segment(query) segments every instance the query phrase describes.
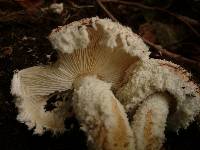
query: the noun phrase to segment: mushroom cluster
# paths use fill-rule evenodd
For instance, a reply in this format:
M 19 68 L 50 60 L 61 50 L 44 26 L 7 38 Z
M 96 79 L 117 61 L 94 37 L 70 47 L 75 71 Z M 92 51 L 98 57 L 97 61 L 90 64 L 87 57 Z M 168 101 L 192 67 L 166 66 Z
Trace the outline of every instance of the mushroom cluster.
M 35 134 L 42 134 L 47 130 L 51 130 L 54 134 L 65 132 L 64 120 L 74 114 L 81 126 L 81 129 L 86 133 L 88 140 L 88 146 L 90 149 L 105 150 L 157 150 L 161 148 L 165 138 L 164 131 L 166 127 L 171 130 L 177 131 L 181 128 L 187 128 L 189 125 L 199 113 L 200 109 L 200 97 L 198 85 L 189 80 L 190 74 L 179 66 L 167 61 L 150 58 L 148 48 L 139 36 L 132 32 L 132 30 L 108 19 L 101 19 L 94 17 L 80 20 L 53 30 L 49 37 L 53 47 L 58 51 L 58 60 L 53 64 L 46 66 L 36 66 L 19 71 L 15 73 L 12 82 L 11 93 L 16 96 L 16 104 L 19 113 L 17 119 L 27 125 L 29 129 L 34 129 Z M 47 110 L 48 101 L 52 102 L 53 108 Z

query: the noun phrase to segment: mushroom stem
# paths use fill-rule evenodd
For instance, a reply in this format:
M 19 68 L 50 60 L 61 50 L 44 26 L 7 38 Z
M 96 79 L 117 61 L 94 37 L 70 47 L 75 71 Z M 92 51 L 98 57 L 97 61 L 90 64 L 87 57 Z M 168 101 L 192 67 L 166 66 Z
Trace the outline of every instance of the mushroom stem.
M 135 137 L 136 141 L 135 140 L 136 148 L 138 150 L 158 150 L 161 148 L 165 138 L 164 134 L 164 130 L 165 130 L 167 116 L 169 112 L 169 108 L 168 101 L 170 97 L 169 95 L 161 93 L 157 93 L 148 97 L 146 101 L 142 104 L 141 105 L 134 116 L 134 118 L 132 124 L 133 133 Z
M 74 92 L 73 101 L 74 110 L 77 117 L 81 125 L 83 130 L 87 133 L 88 139 L 88 143 L 91 149 L 104 150 L 134 150 L 132 131 L 129 124 L 125 111 L 110 89 L 111 88 L 111 84 L 102 81 L 98 79 L 94 76 L 87 76 L 79 80 Z

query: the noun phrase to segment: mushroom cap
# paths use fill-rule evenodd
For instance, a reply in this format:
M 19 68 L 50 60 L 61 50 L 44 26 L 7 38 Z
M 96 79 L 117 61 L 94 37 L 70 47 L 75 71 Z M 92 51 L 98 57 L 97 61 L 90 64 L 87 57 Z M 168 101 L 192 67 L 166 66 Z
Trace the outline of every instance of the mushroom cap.
M 95 48 L 101 47 L 108 48 L 113 49 L 111 50 L 119 49 L 128 53 L 132 56 L 137 56 L 142 59 L 148 59 L 150 53 L 148 48 L 141 38 L 136 34 L 132 32 L 132 30 L 128 27 L 123 26 L 117 22 L 114 22 L 109 19 L 101 19 L 97 17 L 92 17 L 94 18 L 85 18 L 81 20 L 77 21 L 75 21 L 67 25 L 63 26 L 61 26 L 53 30 L 49 36 L 49 39 L 55 49 L 64 53 L 71 53 L 75 50 L 86 48 L 94 47 L 95 45 Z
M 191 81 L 189 79 L 190 74 L 181 67 L 170 62 L 161 60 L 150 59 L 147 61 L 142 61 L 136 65 L 130 77 L 128 82 L 117 91 L 117 97 L 126 108 L 127 111 L 136 111 L 137 107 L 149 96 L 155 93 L 160 92 L 168 93 L 171 95 L 171 99 L 169 99 L 170 107 L 170 113 L 168 117 L 168 127 L 174 130 L 177 130 L 182 127 L 184 128 L 188 127 L 189 123 L 194 120 L 194 117 L 199 113 L 200 109 L 200 100 L 199 89 L 197 85 Z
M 100 19 L 97 17 L 80 20 L 53 30 L 49 37 L 49 39 L 53 47 L 58 50 L 59 57 L 56 63 L 48 66 L 37 66 L 21 70 L 14 75 L 12 83 L 11 93 L 19 98 L 16 103 L 19 111 L 18 120 L 27 124 L 29 128 L 35 127 L 35 133 L 42 134 L 46 129 L 51 130 L 54 132 L 64 131 L 64 119 L 70 115 L 68 109 L 62 110 L 63 107 L 69 108 L 68 101 L 64 100 L 60 101 L 56 108 L 52 111 L 46 111 L 45 107 L 49 98 L 53 93 L 65 91 L 74 88 L 74 84 L 80 77 L 90 75 L 95 75 L 100 79 L 109 83 L 111 83 L 112 89 L 117 90 L 126 80 L 126 74 L 128 74 L 128 70 L 131 70 L 138 61 L 148 59 L 149 55 L 148 47 L 145 45 L 140 37 L 132 32 L 130 28 L 121 25 L 108 19 Z
M 34 128 L 34 133 L 39 134 L 43 134 L 47 130 L 51 130 L 55 134 L 64 132 L 65 130 L 64 122 L 66 117 L 70 115 L 68 111 L 70 106 L 69 101 L 63 99 L 55 104 L 56 108 L 51 111 L 46 111 L 45 107 L 47 104 L 48 100 L 54 92 L 68 88 L 68 82 L 63 79 L 57 77 L 53 70 L 50 71 L 48 67 L 47 68 L 43 67 L 36 66 L 22 70 L 16 73 L 13 77 L 12 82 L 11 93 L 17 97 L 15 103 L 19 113 L 18 112 L 17 120 L 26 124 L 30 130 L 31 129 Z

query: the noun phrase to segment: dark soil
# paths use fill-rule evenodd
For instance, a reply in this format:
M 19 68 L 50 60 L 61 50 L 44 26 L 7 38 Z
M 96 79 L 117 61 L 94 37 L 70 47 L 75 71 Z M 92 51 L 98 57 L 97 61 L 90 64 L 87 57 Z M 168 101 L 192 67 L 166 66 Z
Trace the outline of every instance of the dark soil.
M 82 150 L 86 149 L 86 139 L 84 133 L 79 130 L 79 125 L 76 119 L 72 118 L 66 121 L 66 126 L 74 125 L 74 128 L 62 135 L 54 136 L 50 133 L 41 136 L 35 135 L 22 123 L 20 123 L 16 120 L 17 112 L 14 103 L 14 98 L 10 93 L 10 85 L 13 74 L 15 70 L 20 70 L 31 66 L 50 63 L 56 60 L 56 52 L 52 48 L 47 38 L 52 29 L 56 28 L 57 26 L 66 24 L 79 19 L 93 16 L 108 17 L 107 15 L 95 1 L 91 0 L 76 0 L 69 2 L 65 2 L 65 9 L 62 15 L 53 14 L 52 12 L 42 12 L 39 10 L 35 10 L 31 13 L 29 8 L 34 6 L 34 4 L 27 6 L 21 5 L 13 0 L 0 0 L 0 150 L 33 150 L 37 149 L 56 150 L 69 149 L 78 150 Z M 199 37 L 195 36 L 194 33 L 181 22 L 176 20 L 174 17 L 158 12 L 145 10 L 132 6 L 110 3 L 105 3 L 105 5 L 116 18 L 123 24 L 131 27 L 135 32 L 139 33 L 143 24 L 150 24 L 146 31 L 141 31 L 150 34 L 148 40 L 153 40 L 155 43 L 164 45 L 164 47 L 175 53 L 193 60 L 200 62 L 200 50 Z M 173 150 L 177 149 L 188 150 L 200 150 L 200 129 L 195 122 L 186 130 L 181 130 L 179 134 L 167 131 L 166 132 L 166 136 L 165 149 Z M 200 1 L 196 0 L 166 0 L 162 2 L 158 0 L 144 0 L 145 4 L 151 6 L 165 7 L 169 10 L 176 13 L 187 16 L 196 20 L 200 20 Z M 193 74 L 193 78 L 197 83 L 200 78 L 199 74 L 200 68 L 192 68 L 183 62 L 180 65 L 184 67 Z M 152 48 L 152 57 L 164 59 L 169 59 L 176 62 L 176 60 L 164 57 L 158 54 Z M 40 7 L 47 7 L 52 1 L 44 2 Z M 160 32 L 169 37 L 161 38 L 159 37 Z M 173 44 L 172 39 L 176 40 L 177 44 Z M 160 26 L 154 26 L 158 21 Z M 137 2 L 142 3 L 144 2 L 141 0 L 137 0 Z M 199 30 L 199 25 L 194 27 Z M 177 30 L 181 27 L 181 31 Z

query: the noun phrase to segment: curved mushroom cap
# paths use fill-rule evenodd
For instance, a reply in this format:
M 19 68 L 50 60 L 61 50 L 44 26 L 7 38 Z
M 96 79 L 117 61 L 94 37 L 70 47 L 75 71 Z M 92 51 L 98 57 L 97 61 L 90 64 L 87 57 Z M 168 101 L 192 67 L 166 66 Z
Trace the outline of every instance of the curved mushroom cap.
M 171 95 L 171 99 L 169 99 L 170 107 L 170 113 L 168 117 L 168 124 L 171 129 L 177 130 L 181 127 L 186 128 L 189 124 L 200 111 L 200 96 L 198 86 L 193 83 L 193 82 L 189 80 L 189 74 L 183 69 L 181 67 L 170 62 L 159 60 L 150 59 L 150 60 L 138 63 L 134 69 L 130 77 L 128 82 L 121 88 L 117 92 L 117 97 L 122 103 L 126 107 L 127 111 L 135 111 L 142 101 L 147 100 L 148 96 L 153 95 L 158 92 L 168 93 Z
M 64 119 L 70 115 L 68 109 L 62 110 L 63 107 L 69 107 L 68 103 L 65 99 L 56 104 L 57 108 L 52 111 L 46 111 L 45 107 L 50 96 L 54 93 L 68 90 L 73 88 L 73 83 L 81 77 L 88 75 L 95 75 L 100 79 L 112 84 L 113 89 L 119 88 L 125 80 L 126 71 L 133 67 L 140 60 L 144 60 L 148 59 L 149 53 L 148 48 L 139 37 L 139 36 L 133 33 L 130 28 L 123 26 L 108 19 L 100 19 L 96 17 L 96 18 L 85 19 L 71 23 L 71 24 L 60 27 L 52 31 L 49 38 L 54 48 L 58 50 L 59 58 L 57 62 L 50 66 L 37 66 L 22 70 L 15 74 L 13 78 L 11 93 L 19 97 L 17 104 L 19 111 L 18 120 L 27 124 L 29 128 L 35 127 L 35 133 L 43 133 L 45 128 L 55 132 L 64 130 Z
M 87 18 L 77 21 L 75 21 L 67 25 L 58 27 L 59 28 L 54 29 L 50 35 L 49 34 L 49 39 L 51 42 L 54 48 L 64 53 L 69 53 L 67 54 L 73 53 L 74 50 L 83 49 L 98 48 L 99 46 L 100 50 L 104 48 L 110 49 L 112 51 L 116 51 L 114 50 L 119 49 L 130 54 L 132 56 L 137 56 L 142 59 L 148 59 L 150 52 L 148 51 L 148 47 L 144 44 L 143 40 L 128 27 L 123 26 L 117 22 L 114 22 L 109 19 L 101 19 L 97 17 L 92 17 L 94 18 Z

